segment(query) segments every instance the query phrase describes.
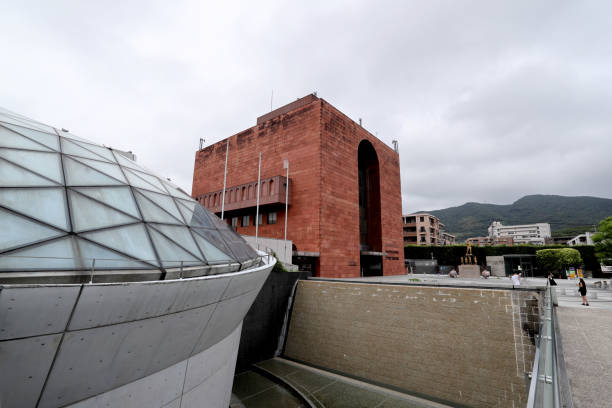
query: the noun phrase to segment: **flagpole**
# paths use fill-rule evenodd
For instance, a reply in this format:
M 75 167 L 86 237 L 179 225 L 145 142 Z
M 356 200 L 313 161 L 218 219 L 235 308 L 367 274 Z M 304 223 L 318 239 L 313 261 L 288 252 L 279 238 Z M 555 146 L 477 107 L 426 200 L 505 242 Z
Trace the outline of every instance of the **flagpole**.
M 224 213 L 225 195 L 226 187 L 227 167 L 228 163 L 229 143 L 229 138 L 227 139 L 226 148 L 225 166 L 224 173 L 223 191 L 222 194 L 222 203 L 221 220 L 225 219 L 224 218 Z
M 287 260 L 287 247 L 286 249 L 287 241 L 287 230 L 288 208 L 288 203 L 289 181 L 289 160 L 285 158 L 284 163 L 284 167 L 286 167 L 286 187 L 285 204 L 284 225 L 285 257 Z
M 255 226 L 256 224 L 256 246 L 259 250 L 258 243 L 258 235 L 259 215 L 259 211 L 260 193 L 261 181 L 260 183 L 261 177 L 261 168 L 262 154 L 260 151 L 259 156 L 258 174 L 257 191 L 256 213 Z

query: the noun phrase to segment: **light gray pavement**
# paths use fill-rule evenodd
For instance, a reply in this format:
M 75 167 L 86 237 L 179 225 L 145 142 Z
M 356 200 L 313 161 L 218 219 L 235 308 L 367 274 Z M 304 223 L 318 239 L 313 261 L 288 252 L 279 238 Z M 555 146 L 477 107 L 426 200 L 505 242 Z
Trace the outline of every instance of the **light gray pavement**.
M 587 298 L 591 308 L 608 310 L 608 311 L 612 312 L 612 285 L 610 279 L 604 280 L 591 278 L 585 279 L 587 286 Z M 557 296 L 560 307 L 568 307 L 585 308 L 582 305 L 582 299 L 578 293 L 577 280 L 555 280 L 558 284 L 557 288 Z M 595 282 L 602 282 L 604 281 L 608 283 L 608 289 L 595 287 Z
M 612 314 L 608 303 L 604 306 L 596 306 L 603 303 L 593 299 L 590 307 L 581 306 L 580 301 L 573 301 L 570 306 L 558 306 L 557 314 L 562 341 L 567 374 L 569 378 L 573 396 L 574 406 L 578 408 L 607 408 L 612 407 L 612 386 L 610 386 L 610 375 L 612 371 Z

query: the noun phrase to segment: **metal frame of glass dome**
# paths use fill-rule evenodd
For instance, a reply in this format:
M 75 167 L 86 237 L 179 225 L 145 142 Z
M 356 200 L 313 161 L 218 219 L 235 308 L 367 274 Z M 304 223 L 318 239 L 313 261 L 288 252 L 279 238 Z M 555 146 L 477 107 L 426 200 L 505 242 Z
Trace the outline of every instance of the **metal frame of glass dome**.
M 0 280 L 11 273 L 38 272 L 79 271 L 72 276 L 81 281 L 89 276 L 82 271 L 100 272 L 123 271 L 159 272 L 159 278 L 164 279 L 168 272 L 183 277 L 241 270 L 259 263 L 258 254 L 233 230 L 173 184 L 126 157 L 124 152 L 98 145 L 65 131 L 54 128 L 13 113 L 0 109 L 0 218 L 4 219 L 0 240 Z

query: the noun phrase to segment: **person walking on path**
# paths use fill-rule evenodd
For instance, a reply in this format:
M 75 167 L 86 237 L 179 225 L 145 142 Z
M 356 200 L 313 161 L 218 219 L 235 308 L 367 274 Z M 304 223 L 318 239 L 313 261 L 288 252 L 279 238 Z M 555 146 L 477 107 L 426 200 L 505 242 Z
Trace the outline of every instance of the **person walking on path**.
M 583 302 L 582 305 L 586 306 L 590 306 L 589 305 L 586 295 L 587 291 L 585 280 L 584 282 L 583 278 L 580 278 L 578 285 L 579 286 L 578 290 L 580 294 L 582 297 Z
M 514 286 L 520 286 L 520 275 L 516 270 L 512 276 L 512 281 Z
M 549 273 L 548 278 L 550 286 L 557 286 L 557 284 L 554 279 L 552 273 Z

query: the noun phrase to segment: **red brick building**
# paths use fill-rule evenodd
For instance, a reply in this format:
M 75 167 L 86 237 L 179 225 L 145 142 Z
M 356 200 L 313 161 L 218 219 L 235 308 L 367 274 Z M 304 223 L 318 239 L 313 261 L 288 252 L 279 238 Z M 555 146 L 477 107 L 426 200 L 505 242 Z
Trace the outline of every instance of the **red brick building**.
M 294 241 L 293 261 L 305 269 L 313 268 L 317 276 L 330 277 L 356 277 L 362 275 L 388 275 L 404 273 L 402 226 L 399 221 L 401 216 L 401 195 L 399 154 L 324 100 L 312 94 L 257 118 L 257 125 L 228 138 L 229 148 L 224 217 L 240 234 L 255 235 L 256 197 L 259 153 L 262 152 L 259 237 L 284 239 L 284 232 L 286 171 L 283 165 L 285 158 L 289 163 L 289 194 L 287 239 Z M 192 196 L 208 208 L 220 216 L 227 139 L 196 152 Z

